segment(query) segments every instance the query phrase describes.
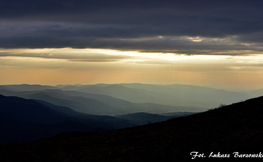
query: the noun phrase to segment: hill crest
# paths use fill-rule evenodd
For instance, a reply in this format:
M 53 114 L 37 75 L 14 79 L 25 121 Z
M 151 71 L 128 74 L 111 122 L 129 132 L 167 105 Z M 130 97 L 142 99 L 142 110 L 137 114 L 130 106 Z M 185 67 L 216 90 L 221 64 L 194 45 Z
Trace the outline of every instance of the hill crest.
M 212 152 L 222 152 L 231 154 L 230 161 L 234 158 L 232 154 L 235 151 L 246 153 L 258 153 L 262 151 L 263 141 L 263 130 L 262 126 L 263 118 L 263 97 L 256 98 L 222 107 L 216 109 L 201 113 L 153 124 L 99 133 L 85 133 L 75 132 L 58 135 L 54 137 L 23 145 L 24 146 L 9 146 L 1 147 L 2 154 L 0 159 L 6 159 L 11 158 L 15 159 L 14 155 L 15 151 L 21 154 L 15 158 L 25 159 L 26 158 L 32 159 L 36 156 L 46 160 L 63 160 L 68 159 L 71 161 L 106 161 L 163 161 L 186 160 L 191 160 L 190 152 L 195 151 L 201 152 L 208 156 Z M 212 160 L 206 158 L 201 160 Z

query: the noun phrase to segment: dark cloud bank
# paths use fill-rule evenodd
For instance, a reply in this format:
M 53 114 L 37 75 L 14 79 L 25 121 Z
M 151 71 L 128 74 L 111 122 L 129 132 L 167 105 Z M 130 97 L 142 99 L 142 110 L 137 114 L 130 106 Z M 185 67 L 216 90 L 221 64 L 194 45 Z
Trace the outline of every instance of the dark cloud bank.
M 191 54 L 244 54 L 243 51 L 258 53 L 262 53 L 263 29 L 263 1 L 257 0 L 223 0 L 219 1 L 203 0 L 164 0 L 160 1 L 154 0 L 150 1 L 136 0 L 58 0 L 54 1 L 48 0 L 11 0 L 0 2 L 0 48 L 59 48 L 63 47 L 84 48 L 108 48 L 124 50 L 131 50 L 169 52 Z

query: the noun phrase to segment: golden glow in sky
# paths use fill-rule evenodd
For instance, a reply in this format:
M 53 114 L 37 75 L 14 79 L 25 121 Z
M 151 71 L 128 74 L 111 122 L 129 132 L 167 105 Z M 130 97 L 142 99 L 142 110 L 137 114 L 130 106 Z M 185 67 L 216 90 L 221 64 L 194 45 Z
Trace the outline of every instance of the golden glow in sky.
M 170 53 L 147 53 L 136 51 L 122 51 L 106 49 L 94 49 L 48 48 L 46 49 L 0 49 L 0 84 L 49 84 L 53 85 L 60 84 L 84 84 L 107 83 L 119 83 L 130 82 L 157 84 L 187 84 L 207 86 L 228 89 L 254 89 L 263 87 L 263 55 L 232 56 L 222 55 L 182 55 Z M 199 41 L 199 38 L 191 38 L 195 41 Z

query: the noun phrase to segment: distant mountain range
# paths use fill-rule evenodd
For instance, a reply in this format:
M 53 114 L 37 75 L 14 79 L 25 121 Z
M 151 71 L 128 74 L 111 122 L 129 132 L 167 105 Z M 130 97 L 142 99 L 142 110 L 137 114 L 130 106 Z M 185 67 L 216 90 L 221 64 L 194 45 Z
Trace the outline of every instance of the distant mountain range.
M 93 85 L 73 86 L 66 86 L 61 89 L 68 90 L 72 90 L 90 93 L 108 95 L 117 98 L 135 103 L 151 103 L 164 105 L 177 106 L 197 107 L 202 108 L 209 108 L 217 106 L 221 104 L 228 104 L 242 100 L 250 98 L 250 95 L 245 93 L 228 91 L 204 87 L 185 85 L 160 85 L 138 84 L 116 84 L 112 85 L 102 84 Z M 210 100 L 206 100 L 209 96 Z
M 209 109 L 218 107 L 219 105 L 237 102 L 261 94 L 262 90 L 257 90 L 245 93 L 220 90 L 211 88 L 186 85 L 160 85 L 138 84 L 118 84 L 110 85 L 106 84 L 88 85 L 60 85 L 56 86 L 28 85 L 0 85 L 0 105 L 1 127 L 0 142 L 3 143 L 14 140 L 20 140 L 31 141 L 52 136 L 58 133 L 77 131 L 86 131 L 98 132 L 159 122 L 208 110 Z
M 216 160 L 221 161 L 240 161 L 262 160 L 261 154 L 263 145 L 263 96 L 245 101 L 214 109 L 204 112 L 153 124 L 98 133 L 74 132 L 60 134 L 53 137 L 26 144 L 16 144 L 4 146 L 0 146 L 0 161 L 19 161 L 23 160 L 30 161 L 125 161 L 191 161 L 195 160 L 199 161 L 212 161 Z M 124 115 L 123 118 L 129 118 L 134 115 L 143 117 L 149 114 L 139 113 L 138 114 Z M 195 156 L 196 152 L 203 155 Z M 255 156 L 251 158 L 245 157 L 251 155 Z M 155 120 L 160 116 L 154 116 Z M 239 156 L 234 156 L 235 152 Z M 255 158 L 258 154 L 259 158 Z
M 222 104 L 229 104 L 255 97 L 263 95 L 263 89 L 246 92 L 237 92 L 198 86 L 186 85 L 181 85 L 177 84 L 173 85 L 156 85 L 135 83 L 133 84 L 106 84 L 84 85 L 62 85 L 54 86 L 32 85 L 4 85 L 0 86 L 0 94 L 8 96 L 18 96 L 30 99 L 38 99 L 53 103 L 54 104 L 62 106 L 69 106 L 73 109 L 80 112 L 102 115 L 117 115 L 140 112 L 159 113 L 185 111 L 190 112 L 200 112 L 217 107 Z

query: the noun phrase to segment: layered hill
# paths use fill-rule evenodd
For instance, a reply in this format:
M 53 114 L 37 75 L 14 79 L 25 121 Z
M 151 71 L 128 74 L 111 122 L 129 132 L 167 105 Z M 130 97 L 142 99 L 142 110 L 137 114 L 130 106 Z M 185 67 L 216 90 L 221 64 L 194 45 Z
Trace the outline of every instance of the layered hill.
M 229 161 L 238 160 L 251 160 L 251 158 L 246 159 L 245 155 L 259 155 L 263 148 L 263 97 L 259 97 L 242 102 L 222 107 L 216 109 L 201 113 L 153 124 L 130 128 L 98 133 L 88 133 L 74 132 L 62 134 L 49 138 L 26 144 L 9 145 L 0 147 L 0 160 L 5 161 L 17 161 L 21 160 L 34 161 L 179 161 L 191 160 L 194 157 L 189 154 L 194 151 L 204 154 L 202 158 L 197 156 L 195 160 L 205 160 L 209 161 L 216 160 Z M 217 158 L 216 155 L 224 154 L 226 157 Z M 240 156 L 234 156 L 233 152 L 238 152 Z M 262 158 L 254 158 L 254 160 L 262 160 Z
M 102 131 L 133 126 L 134 125 L 122 119 L 116 118 L 109 116 L 102 116 L 86 114 L 77 112 L 69 108 L 65 107 L 57 106 L 47 102 L 34 100 L 30 100 L 17 97 L 8 97 L 0 95 L 0 126 L 1 130 L 0 135 L 0 143 L 6 143 L 13 140 L 33 141 L 39 139 L 53 136 L 59 133 L 74 131 Z
M 164 105 L 149 103 L 134 103 L 121 99 L 115 98 L 111 96 L 100 94 L 94 94 L 86 92 L 82 92 L 73 90 L 63 90 L 52 88 L 54 89 L 43 89 L 47 86 L 40 87 L 42 86 L 36 87 L 41 90 L 30 90 L 32 89 L 36 89 L 35 85 L 31 85 L 34 87 L 26 89 L 23 89 L 24 85 L 12 85 L 8 86 L 0 86 L 0 94 L 8 96 L 16 96 L 29 99 L 34 99 L 41 100 L 52 103 L 52 104 L 60 106 L 64 106 L 69 107 L 78 112 L 87 113 L 97 115 L 120 115 L 124 114 L 141 112 L 154 113 L 179 112 L 184 111 L 191 112 L 198 112 L 206 110 L 205 108 L 190 107 L 182 106 L 174 106 Z M 137 97 L 141 97 L 138 92 Z M 26 87 L 30 87 L 28 84 Z
M 151 84 L 128 83 L 124 84 L 105 84 L 83 85 L 60 85 L 56 86 L 34 85 L 4 85 L 0 86 L 0 94 L 16 96 L 32 99 L 38 99 L 47 101 L 60 106 L 69 106 L 77 111 L 99 115 L 120 115 L 130 113 L 142 112 L 153 113 L 180 112 L 178 111 L 195 112 L 199 112 L 207 110 L 213 107 L 216 107 L 222 104 L 229 104 L 242 101 L 254 97 L 262 95 L 262 90 L 257 90 L 246 92 L 238 92 L 199 86 L 174 84 L 175 85 L 155 85 Z
M 103 84 L 89 85 L 67 86 L 61 87 L 62 89 L 67 90 L 71 90 L 89 93 L 98 94 L 102 94 L 110 96 L 135 103 L 151 103 L 163 105 L 178 106 L 196 107 L 206 109 L 217 106 L 221 104 L 229 104 L 250 98 L 250 94 L 244 93 L 211 88 L 207 87 L 196 86 L 190 85 L 182 85 L 178 84 L 172 85 L 158 85 L 144 84 L 134 83 L 132 84 Z M 211 100 L 207 100 L 208 97 Z

